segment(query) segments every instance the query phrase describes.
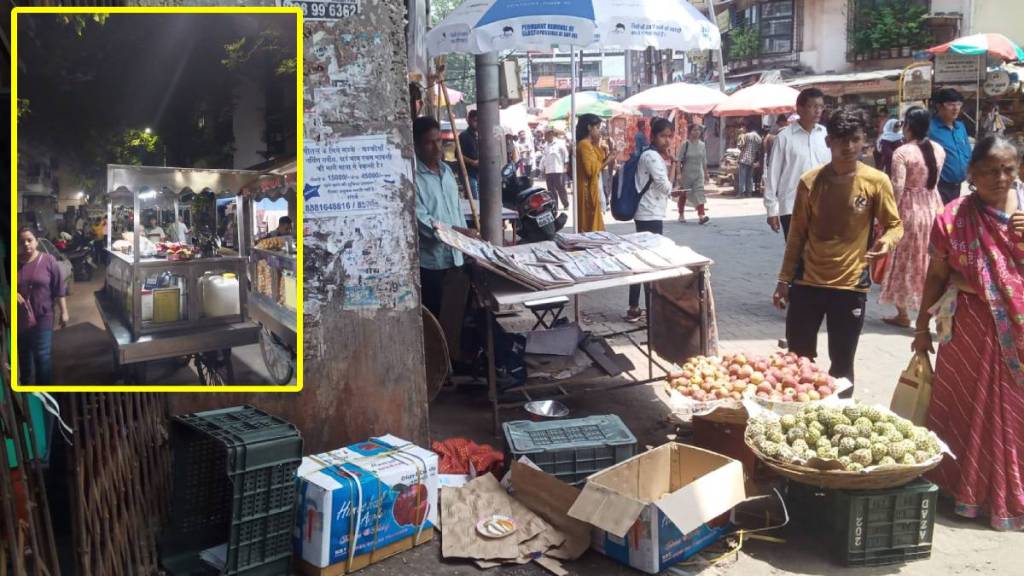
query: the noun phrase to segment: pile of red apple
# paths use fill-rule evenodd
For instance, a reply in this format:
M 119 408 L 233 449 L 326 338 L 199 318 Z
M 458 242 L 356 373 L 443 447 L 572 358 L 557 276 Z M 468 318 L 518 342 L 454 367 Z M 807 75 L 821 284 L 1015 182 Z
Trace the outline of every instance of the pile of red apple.
M 691 359 L 678 371 L 669 374 L 669 385 L 682 394 L 698 401 L 737 400 L 750 396 L 772 401 L 806 402 L 820 400 L 835 393 L 835 381 L 808 358 L 791 353 L 779 353 L 768 356 L 749 356 L 741 353 L 725 355 L 720 358 L 699 356 Z

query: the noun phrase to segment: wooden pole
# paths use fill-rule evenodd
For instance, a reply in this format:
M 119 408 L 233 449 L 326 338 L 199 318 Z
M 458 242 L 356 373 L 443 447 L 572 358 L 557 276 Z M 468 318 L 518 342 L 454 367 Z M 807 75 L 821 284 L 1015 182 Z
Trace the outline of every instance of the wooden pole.
M 443 95 L 448 117 L 455 143 L 457 156 L 459 163 L 465 196 L 469 204 L 475 229 L 480 233 L 481 229 L 478 212 L 471 191 L 470 183 L 464 157 L 462 152 L 457 129 L 455 123 L 455 118 L 451 106 L 448 90 L 444 80 L 444 65 L 442 60 L 442 64 L 439 68 L 438 80 L 439 90 Z

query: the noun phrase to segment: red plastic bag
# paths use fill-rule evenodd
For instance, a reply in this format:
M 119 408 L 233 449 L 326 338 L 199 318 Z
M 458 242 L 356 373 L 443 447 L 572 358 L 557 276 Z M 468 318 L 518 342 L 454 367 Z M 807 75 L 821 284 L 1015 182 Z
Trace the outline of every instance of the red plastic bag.
M 504 453 L 488 445 L 479 445 L 463 438 L 451 438 L 446 440 L 433 442 L 432 449 L 439 455 L 439 472 L 443 474 L 468 474 L 470 470 L 470 462 L 477 475 L 489 472 L 499 473 L 504 468 Z

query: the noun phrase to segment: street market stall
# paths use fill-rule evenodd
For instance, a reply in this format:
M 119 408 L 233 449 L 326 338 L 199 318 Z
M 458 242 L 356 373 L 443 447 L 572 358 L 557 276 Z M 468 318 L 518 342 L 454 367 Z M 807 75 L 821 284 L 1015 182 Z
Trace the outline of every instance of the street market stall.
M 296 200 L 296 179 L 295 162 L 288 167 L 262 176 L 242 189 L 244 222 L 242 244 L 244 253 L 248 255 L 248 274 L 249 282 L 248 301 L 250 317 L 261 325 L 260 344 L 262 356 L 275 384 L 288 384 L 294 377 L 298 347 L 297 334 L 297 243 L 293 232 L 287 236 L 273 235 L 269 228 L 278 222 L 270 215 L 278 212 L 261 208 L 263 201 L 278 203 L 283 200 L 287 203 L 287 214 L 295 214 Z
M 545 398 L 577 396 L 654 383 L 666 379 L 670 371 L 655 355 L 672 362 L 712 351 L 714 345 L 712 333 L 713 313 L 709 288 L 709 259 L 662 236 L 646 233 L 619 236 L 605 232 L 574 234 L 560 233 L 555 241 L 500 248 L 443 228 L 438 235 L 443 242 L 473 258 L 473 282 L 486 317 L 487 377 L 495 434 L 501 429 L 500 409 L 518 407 L 534 399 L 531 394 L 545 394 Z M 545 319 L 542 310 L 567 305 L 567 297 L 647 283 L 653 290 L 647 323 L 627 330 L 587 334 L 579 326 Z M 496 343 L 499 312 L 519 305 L 537 314 L 538 322 L 521 343 L 527 354 L 539 349 L 539 355 L 565 357 L 560 361 L 550 357 L 544 366 L 524 366 L 499 388 L 497 358 L 509 357 L 504 343 Z M 607 341 L 622 339 L 647 358 L 647 377 L 643 377 L 628 360 L 613 352 Z M 691 318 L 672 317 L 673 329 L 666 329 L 662 316 L 679 315 L 673 304 L 686 299 Z M 646 333 L 643 344 L 634 335 Z M 627 381 L 614 379 L 623 374 Z
M 257 342 L 260 325 L 249 320 L 245 285 L 246 261 L 244 254 L 221 246 L 226 243 L 220 229 L 232 236 L 233 246 L 240 246 L 239 228 L 228 223 L 221 227 L 216 207 L 217 197 L 236 197 L 241 189 L 259 176 L 257 172 L 113 165 L 108 165 L 108 220 L 116 225 L 108 226 L 107 247 L 109 258 L 104 287 L 94 294 L 106 330 L 114 342 L 114 366 L 125 371 L 124 380 L 140 383 L 145 380 L 145 363 L 158 359 L 186 357 L 193 361 L 202 384 L 230 384 L 233 379 L 231 348 Z M 176 216 L 182 203 L 190 206 L 191 243 L 167 241 L 163 226 L 143 226 L 143 216 L 149 223 L 162 222 L 165 211 Z

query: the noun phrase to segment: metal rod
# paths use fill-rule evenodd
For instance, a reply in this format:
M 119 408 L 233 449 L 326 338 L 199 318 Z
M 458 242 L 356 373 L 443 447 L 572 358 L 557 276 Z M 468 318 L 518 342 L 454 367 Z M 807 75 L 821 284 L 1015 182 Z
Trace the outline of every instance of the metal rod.
M 447 87 L 444 80 L 444 64 L 442 59 L 442 64 L 439 71 L 438 82 L 439 91 L 443 92 L 448 117 L 455 143 L 456 153 L 460 168 L 460 174 L 464 189 L 464 194 L 469 203 L 473 221 L 476 230 L 481 232 L 481 225 L 475 201 L 472 197 L 470 183 L 464 157 L 461 146 Z
M 720 40 L 719 47 L 714 51 L 717 55 L 717 64 L 719 79 L 720 89 L 722 93 L 726 93 L 726 85 L 724 67 L 724 62 Z M 724 156 L 726 148 L 725 133 L 724 128 L 725 118 L 720 116 L 718 120 L 719 142 L 719 164 Z M 713 2 L 709 0 L 706 2 L 708 15 L 712 25 L 717 25 L 717 18 L 714 7 Z

